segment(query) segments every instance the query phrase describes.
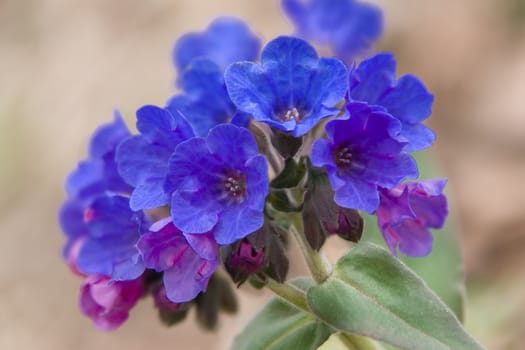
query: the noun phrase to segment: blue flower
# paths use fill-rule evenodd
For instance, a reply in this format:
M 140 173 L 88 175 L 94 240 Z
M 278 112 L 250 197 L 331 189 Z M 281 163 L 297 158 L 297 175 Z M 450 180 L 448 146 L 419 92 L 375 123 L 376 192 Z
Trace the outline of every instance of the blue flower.
M 87 159 L 79 163 L 77 168 L 68 177 L 66 181 L 66 191 L 69 197 L 83 198 L 87 198 L 95 196 L 106 191 L 111 191 L 117 193 L 130 193 L 131 187 L 122 180 L 117 171 L 115 160 L 115 149 L 121 141 L 130 136 L 130 133 L 124 123 L 118 111 L 115 111 L 113 122 L 100 126 L 94 133 L 90 141 L 89 148 L 89 155 Z
M 268 190 L 268 179 L 266 159 L 259 154 L 255 140 L 251 133 L 246 129 L 229 124 L 222 124 L 212 129 L 206 139 L 196 137 L 179 144 L 170 160 L 165 190 L 171 195 L 171 213 L 175 226 L 184 232 L 199 234 L 213 231 L 216 240 L 220 245 L 230 244 L 260 228 L 263 223 L 263 210 Z
M 245 114 L 237 112 L 228 95 L 224 81 L 223 72 L 219 66 L 212 61 L 201 58 L 197 58 L 190 63 L 182 73 L 182 75 L 179 79 L 179 84 L 185 93 L 174 96 L 168 102 L 166 108 L 174 114 L 182 113 L 192 127 L 197 136 L 205 137 L 211 128 L 219 124 L 231 122 L 240 126 L 246 126 L 249 121 L 249 117 Z
M 223 73 L 225 68 L 233 62 L 257 59 L 260 49 L 260 40 L 251 32 L 244 22 L 236 18 L 222 17 L 213 21 L 205 31 L 200 33 L 190 33 L 184 36 L 177 42 L 174 52 L 174 61 L 179 71 L 179 77 L 176 84 L 182 89 L 182 93 L 171 98 L 168 102 L 166 108 L 175 114 L 181 112 L 188 121 L 197 136 L 205 137 L 211 128 L 219 124 L 231 122 L 240 126 L 248 126 L 249 116 L 236 110 L 229 97 L 225 86 Z
M 352 0 L 283 0 L 282 4 L 285 11 L 291 19 L 299 36 L 324 46 L 331 47 L 336 56 L 347 62 L 351 62 L 356 57 L 367 53 L 374 42 L 378 40 L 383 30 L 383 19 L 381 10 L 374 5 L 362 3 Z
M 319 139 L 313 145 L 311 157 L 313 165 L 326 168 L 331 186 L 335 192 L 334 200 L 339 206 L 362 210 L 372 213 L 376 210 L 379 204 L 378 186 L 392 188 L 407 178 L 417 178 L 418 172 L 415 160 L 409 155 L 402 152 L 405 143 L 398 141 L 396 137 L 400 129 L 400 123 L 388 114 L 371 108 L 365 104 L 354 104 L 349 107 L 350 119 L 346 120 L 333 120 L 326 125 L 327 139 Z
M 116 157 L 119 172 L 123 179 L 134 187 L 130 200 L 130 207 L 136 211 L 142 209 L 151 209 L 163 206 L 169 203 L 169 198 L 163 189 L 168 167 L 169 158 L 179 143 L 194 136 L 191 126 L 178 112 L 171 113 L 165 109 L 154 106 L 144 106 L 137 111 L 137 128 L 140 133 L 125 140 L 118 148 Z
M 130 136 L 130 134 L 119 113 L 115 110 L 114 121 L 99 127 L 92 136 L 89 147 L 89 157 L 79 163 L 76 169 L 70 173 L 66 181 L 67 200 L 62 206 L 59 213 L 59 221 L 62 229 L 69 239 L 64 249 L 64 254 L 67 258 L 73 244 L 88 232 L 84 220 L 84 213 L 95 198 L 108 192 L 126 194 L 131 192 L 132 188 L 122 180 L 117 171 L 115 160 L 115 149 L 121 141 Z
M 367 102 L 368 104 L 380 106 L 386 111 L 401 122 L 402 126 L 400 135 L 408 142 L 407 151 L 417 151 L 430 147 L 435 138 L 435 134 L 427 127 L 421 123 L 431 115 L 432 111 L 433 97 L 418 78 L 409 74 L 401 76 L 396 82 L 396 63 L 393 55 L 389 53 L 381 53 L 361 62 L 359 66 L 352 69 L 350 73 L 349 90 L 349 101 Z
M 345 96 L 347 91 L 346 80 L 347 69 L 341 61 L 331 58 L 319 58 L 313 48 L 303 40 L 291 37 L 282 36 L 272 40 L 264 49 L 262 53 L 261 65 L 249 62 L 241 62 L 232 64 L 225 72 L 225 81 L 230 97 L 239 110 L 251 115 L 255 120 L 265 123 L 282 131 L 291 133 L 295 138 L 304 135 L 320 120 L 327 117 L 336 115 L 341 112 L 336 106 Z
M 135 212 L 130 209 L 128 198 L 116 195 L 103 195 L 94 200 L 94 201 L 85 212 L 84 218 L 87 228 L 87 233 L 81 245 L 76 262 L 76 268 L 85 275 L 98 274 L 110 277 L 114 280 L 131 280 L 140 276 L 144 271 L 144 265 L 137 250 L 136 245 L 141 233 L 149 226 L 149 222 L 142 212 Z
M 213 21 L 204 32 L 189 33 L 181 37 L 176 44 L 173 55 L 174 62 L 179 71 L 183 71 L 195 58 L 206 58 L 214 62 L 223 70 L 230 64 L 237 61 L 254 60 L 257 58 L 260 48 L 260 40 L 252 33 L 244 22 L 236 18 L 222 17 Z
M 169 217 L 153 224 L 147 233 L 141 236 L 137 244 L 139 250 L 147 267 L 158 272 L 163 272 L 163 282 L 167 298 L 174 303 L 180 303 L 192 300 L 201 292 L 206 291 L 209 280 L 219 265 L 218 252 L 218 247 L 211 234 L 185 235 L 173 225 Z

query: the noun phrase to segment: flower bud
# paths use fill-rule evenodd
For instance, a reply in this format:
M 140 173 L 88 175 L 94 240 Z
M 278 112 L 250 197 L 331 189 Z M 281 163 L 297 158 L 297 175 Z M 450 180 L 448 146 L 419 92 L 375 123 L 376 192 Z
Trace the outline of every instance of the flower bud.
M 168 299 L 166 294 L 166 290 L 164 286 L 163 286 L 153 293 L 153 295 L 154 303 L 156 307 L 157 308 L 162 311 L 176 312 L 181 310 L 183 303 L 174 303 Z
M 233 249 L 226 263 L 226 267 L 234 282 L 237 283 L 243 283 L 248 277 L 250 275 L 258 271 L 263 265 L 265 261 L 265 254 L 263 248 L 257 249 L 245 238 L 233 245 Z
M 162 322 L 167 326 L 171 326 L 182 321 L 186 318 L 191 303 L 174 303 L 169 300 L 166 294 L 166 290 L 164 286 L 162 286 L 154 291 L 153 294 L 154 303 L 156 307 L 159 311 L 159 316 Z
M 310 176 L 307 189 L 305 196 L 303 210 L 303 223 L 305 230 L 305 235 L 309 243 L 314 250 L 319 250 L 323 245 L 328 235 L 335 234 L 346 240 L 354 242 L 358 242 L 362 235 L 364 223 L 362 218 L 356 210 L 342 207 L 336 204 L 333 199 L 334 194 L 328 182 L 326 174 L 316 169 L 310 169 Z
M 142 278 L 128 281 L 112 281 L 107 277 L 100 275 L 89 275 L 85 280 L 81 288 L 79 303 L 80 309 L 84 314 L 92 319 L 96 327 L 102 330 L 112 330 L 117 328 L 128 318 L 130 309 L 134 306 L 143 293 L 144 289 Z

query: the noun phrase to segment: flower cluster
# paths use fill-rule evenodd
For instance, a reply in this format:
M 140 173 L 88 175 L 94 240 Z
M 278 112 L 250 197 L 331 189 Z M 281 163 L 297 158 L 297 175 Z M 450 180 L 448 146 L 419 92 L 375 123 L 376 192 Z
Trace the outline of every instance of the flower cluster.
M 152 295 L 162 319 L 170 325 L 183 319 L 191 307 L 197 308 L 197 317 L 205 327 L 214 327 L 218 310 L 235 311 L 234 295 L 219 268 L 222 264 L 235 283 L 285 282 L 288 269 L 287 230 L 297 215 L 302 216 L 305 238 L 314 250 L 320 250 L 327 237 L 333 235 L 356 242 L 362 237 L 363 220 L 358 211 L 376 215 L 380 229 L 391 252 L 423 257 L 433 249 L 430 228 L 441 228 L 446 216 L 445 180 L 403 181 L 418 178 L 418 165 L 410 153 L 430 147 L 436 136 L 423 122 L 431 115 L 433 97 L 417 77 L 408 74 L 396 79 L 394 55 L 383 52 L 355 64 L 354 59 L 367 53 L 382 32 L 382 14 L 376 7 L 354 1 L 284 0 L 282 5 L 296 26 L 298 37 L 280 36 L 270 41 L 261 49 L 261 40 L 238 18 L 218 18 L 203 32 L 186 34 L 176 43 L 173 55 L 179 93 L 168 100 L 166 106 L 143 106 L 136 112 L 137 135 L 131 135 L 117 112 L 114 121 L 98 129 L 91 139 L 88 158 L 80 163 L 66 181 L 67 198 L 60 211 L 60 222 L 67 239 L 63 256 L 73 271 L 85 278 L 80 295 L 80 309 L 101 329 L 114 329 L 127 319 L 130 310 L 141 296 Z M 332 50 L 336 57 L 321 57 L 305 38 Z

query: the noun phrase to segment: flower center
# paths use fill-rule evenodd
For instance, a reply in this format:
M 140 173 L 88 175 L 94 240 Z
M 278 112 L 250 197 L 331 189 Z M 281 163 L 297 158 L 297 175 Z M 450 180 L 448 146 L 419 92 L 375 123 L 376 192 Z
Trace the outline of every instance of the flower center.
M 334 153 L 334 157 L 335 163 L 338 167 L 342 168 L 346 168 L 347 167 L 352 163 L 352 159 L 353 157 L 349 147 L 345 146 L 336 150 Z
M 282 121 L 284 122 L 292 120 L 294 120 L 297 122 L 299 122 L 301 120 L 301 116 L 297 108 L 293 107 L 293 108 L 286 111 L 281 117 Z
M 224 197 L 229 198 L 227 199 L 233 200 L 240 203 L 240 202 L 244 201 L 246 194 L 246 182 L 245 177 L 240 171 L 232 170 L 227 173 L 224 179 L 223 184 L 223 193 Z

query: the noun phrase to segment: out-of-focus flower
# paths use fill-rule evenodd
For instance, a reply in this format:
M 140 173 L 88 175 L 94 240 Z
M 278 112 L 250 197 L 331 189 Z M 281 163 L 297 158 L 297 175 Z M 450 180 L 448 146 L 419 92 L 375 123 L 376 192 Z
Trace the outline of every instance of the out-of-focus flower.
M 66 181 L 66 190 L 68 198 L 62 206 L 59 213 L 59 221 L 62 229 L 68 239 L 64 251 L 64 257 L 68 257 L 73 245 L 82 237 L 88 233 L 84 217 L 85 212 L 95 198 L 106 193 L 130 193 L 132 188 L 122 180 L 117 171 L 115 160 L 115 149 L 120 142 L 131 135 L 130 134 L 119 113 L 115 110 L 114 121 L 99 127 L 94 133 L 90 141 L 88 158 L 80 162 L 75 170 L 70 173 Z
M 249 116 L 236 110 L 228 95 L 224 81 L 223 72 L 219 66 L 212 61 L 201 58 L 192 61 L 182 73 L 182 75 L 179 79 L 179 84 L 184 92 L 171 98 L 168 102 L 166 108 L 174 114 L 182 113 L 192 127 L 196 136 L 205 137 L 211 128 L 221 123 L 226 123 L 231 122 L 240 126 L 246 126 L 249 121 Z
M 142 278 L 138 278 L 130 281 L 114 282 L 102 275 L 90 275 L 85 278 L 80 291 L 79 306 L 82 312 L 87 316 L 92 319 L 96 327 L 102 330 L 112 330 L 119 327 L 128 318 L 130 309 L 134 306 L 144 292 L 144 288 Z
M 257 59 L 260 48 L 260 39 L 255 36 L 244 22 L 238 19 L 229 17 L 220 17 L 212 22 L 205 31 L 189 33 L 181 37 L 177 42 L 174 49 L 173 57 L 174 63 L 179 71 L 183 71 L 195 58 L 205 58 L 214 62 L 223 70 L 231 63 L 239 61 L 251 61 Z
M 204 233 L 212 231 L 217 242 L 222 245 L 232 243 L 259 229 L 263 223 L 263 210 L 268 190 L 268 177 L 266 160 L 259 152 L 253 135 L 246 129 L 229 124 L 222 124 L 212 129 L 207 138 L 193 138 L 179 144 L 170 160 L 170 164 L 165 188 L 167 193 L 171 193 L 171 212 L 174 224 L 185 233 Z
M 130 209 L 128 198 L 115 195 L 99 196 L 85 212 L 85 220 L 87 228 L 87 233 L 80 248 L 76 261 L 76 265 L 79 271 L 85 274 L 99 274 L 111 277 L 114 280 L 131 280 L 136 278 L 144 272 L 144 265 L 135 246 L 141 233 L 148 227 L 148 221 L 142 212 L 135 212 Z
M 154 106 L 144 106 L 137 111 L 137 128 L 141 134 L 133 136 L 122 142 L 117 151 L 116 157 L 119 172 L 123 179 L 134 187 L 130 200 L 130 206 L 133 210 L 152 209 L 163 206 L 169 203 L 169 198 L 163 189 L 168 169 L 169 158 L 179 143 L 194 136 L 191 126 L 178 112 L 171 113 L 165 109 Z
M 163 272 L 163 282 L 167 298 L 174 303 L 182 303 L 192 300 L 201 292 L 205 291 L 210 278 L 217 268 L 219 263 L 218 256 L 218 247 L 211 233 L 195 235 L 183 233 L 173 225 L 170 217 L 156 222 L 151 226 L 149 231 L 140 237 L 137 246 L 143 259 L 145 266 L 158 272 Z
M 290 133 L 295 137 L 303 136 L 322 119 L 327 117 L 337 115 L 342 111 L 335 106 L 344 98 L 347 91 L 346 78 L 347 71 L 345 65 L 339 60 L 332 58 L 319 58 L 313 48 L 306 42 L 297 38 L 283 36 L 275 39 L 268 43 L 262 52 L 261 65 L 249 62 L 240 62 L 232 64 L 225 72 L 225 81 L 230 97 L 239 110 L 250 115 L 256 120 L 265 123 L 282 131 Z
M 383 30 L 383 18 L 381 10 L 373 5 L 352 0 L 282 0 L 282 6 L 292 21 L 299 36 L 323 46 L 329 46 L 336 55 L 347 62 L 370 51 L 372 44 L 379 39 Z
M 415 160 L 409 155 L 402 152 L 405 144 L 395 139 L 401 128 L 399 121 L 384 112 L 375 110 L 364 104 L 355 104 L 349 107 L 350 119 L 346 120 L 333 120 L 326 125 L 327 139 L 319 139 L 313 145 L 311 157 L 313 165 L 326 168 L 331 186 L 335 192 L 334 200 L 339 206 L 362 210 L 372 213 L 376 210 L 379 204 L 378 186 L 392 188 L 407 178 L 417 178 L 418 172 Z
M 359 66 L 354 68 L 350 71 L 349 90 L 348 96 L 351 104 L 354 101 L 363 102 L 380 107 L 400 121 L 402 125 L 400 136 L 408 142 L 406 151 L 417 151 L 430 147 L 436 136 L 431 129 L 421 123 L 432 114 L 433 95 L 429 93 L 421 81 L 415 76 L 408 74 L 402 76 L 396 81 L 396 62 L 393 55 L 388 53 L 381 53 L 361 62 Z
M 376 212 L 379 227 L 386 242 L 393 254 L 397 254 L 397 248 L 402 253 L 409 256 L 426 256 L 431 252 L 433 239 L 429 228 L 439 229 L 443 226 L 448 212 L 446 196 L 442 192 L 448 180 L 442 179 L 437 180 L 427 180 L 402 184 L 390 190 L 380 189 L 380 204 Z

